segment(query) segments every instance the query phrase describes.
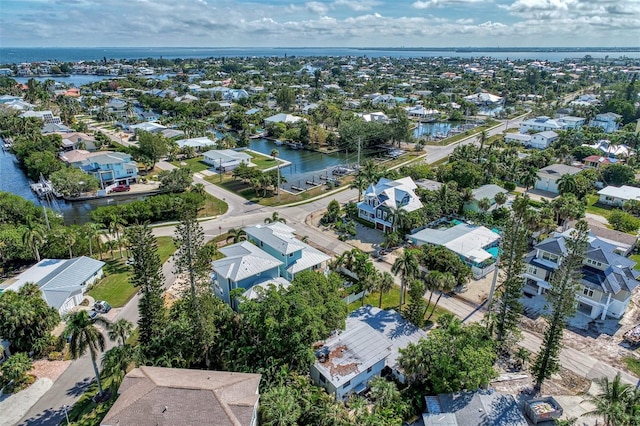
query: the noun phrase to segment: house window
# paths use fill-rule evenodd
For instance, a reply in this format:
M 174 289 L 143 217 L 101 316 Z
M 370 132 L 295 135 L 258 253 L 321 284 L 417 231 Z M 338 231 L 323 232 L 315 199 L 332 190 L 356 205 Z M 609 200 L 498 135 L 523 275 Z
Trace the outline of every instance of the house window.
M 326 383 L 326 379 L 322 373 L 320 373 L 319 377 L 319 381 L 322 383 Z
M 527 271 L 529 274 L 536 275 L 538 270 L 537 269 L 535 266 L 529 265 Z
M 293 257 L 293 253 L 291 253 L 290 252 L 289 257 Z
M 370 367 L 367 369 L 367 373 L 370 373 L 372 371 L 372 367 Z
M 264 242 L 260 241 L 260 247 L 263 247 L 263 243 Z
M 557 263 L 558 261 L 558 256 L 547 252 L 543 252 L 542 257 L 545 260 L 549 261 L 553 263 Z
M 587 264 L 599 267 L 602 267 L 603 264 L 601 262 L 597 261 L 587 258 Z
M 348 381 L 344 383 L 342 387 L 345 389 L 351 385 L 350 381 Z
M 593 297 L 594 291 L 595 290 L 585 287 L 584 286 L 583 293 L 584 295 L 588 297 Z

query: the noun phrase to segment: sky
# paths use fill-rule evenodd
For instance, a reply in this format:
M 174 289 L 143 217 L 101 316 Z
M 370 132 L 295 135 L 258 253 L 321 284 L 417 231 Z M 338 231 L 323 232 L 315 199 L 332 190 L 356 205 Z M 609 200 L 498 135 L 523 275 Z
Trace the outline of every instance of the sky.
M 283 0 L 0 0 L 0 47 L 456 47 L 603 46 L 640 46 L 640 0 L 329 0 L 305 1 Z

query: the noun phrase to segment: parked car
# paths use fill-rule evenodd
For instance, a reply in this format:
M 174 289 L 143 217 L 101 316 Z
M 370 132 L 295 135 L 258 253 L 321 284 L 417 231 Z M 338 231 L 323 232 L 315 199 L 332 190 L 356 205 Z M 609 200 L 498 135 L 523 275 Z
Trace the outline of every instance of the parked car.
M 105 301 L 96 301 L 93 306 L 93 310 L 94 310 L 99 313 L 108 313 L 111 309 L 111 307 L 109 303 Z
M 111 189 L 111 192 L 126 192 L 130 191 L 131 187 L 128 185 L 117 185 Z
M 100 315 L 94 310 L 90 310 L 88 313 L 89 318 L 93 320 L 94 319 L 95 319 Z

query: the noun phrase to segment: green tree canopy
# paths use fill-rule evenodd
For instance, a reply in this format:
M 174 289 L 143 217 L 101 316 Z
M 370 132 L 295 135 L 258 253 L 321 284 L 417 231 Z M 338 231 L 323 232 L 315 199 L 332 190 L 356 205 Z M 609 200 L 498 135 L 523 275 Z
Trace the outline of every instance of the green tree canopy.
M 42 297 L 39 287 L 32 283 L 27 283 L 16 292 L 9 290 L 0 294 L 0 335 L 11 342 L 13 350 L 17 352 L 29 352 L 40 346 L 45 342 L 49 341 L 51 331 L 60 323 L 60 317 L 56 309 L 49 307 Z
M 72 167 L 67 167 L 54 172 L 51 176 L 51 182 L 56 190 L 66 196 L 76 197 L 83 193 L 94 191 L 99 188 L 99 182 L 94 176 L 86 174 L 80 169 Z

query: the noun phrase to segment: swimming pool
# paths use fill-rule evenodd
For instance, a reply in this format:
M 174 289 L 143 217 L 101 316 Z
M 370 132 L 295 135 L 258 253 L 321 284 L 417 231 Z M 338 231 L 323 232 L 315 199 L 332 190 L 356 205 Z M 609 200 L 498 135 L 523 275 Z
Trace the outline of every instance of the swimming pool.
M 499 252 L 499 247 L 491 247 L 484 250 L 491 254 L 494 259 L 497 259 Z

